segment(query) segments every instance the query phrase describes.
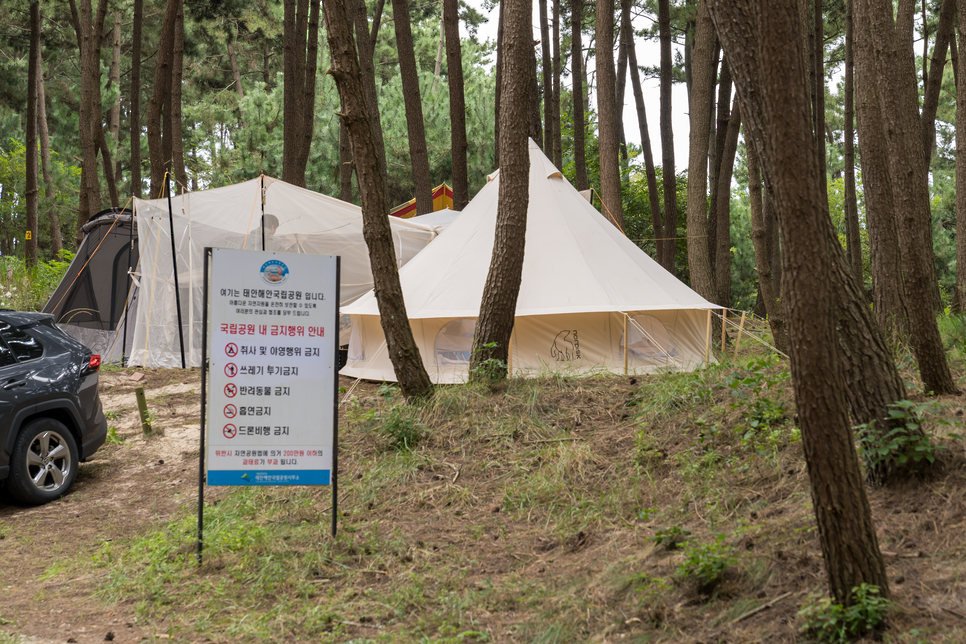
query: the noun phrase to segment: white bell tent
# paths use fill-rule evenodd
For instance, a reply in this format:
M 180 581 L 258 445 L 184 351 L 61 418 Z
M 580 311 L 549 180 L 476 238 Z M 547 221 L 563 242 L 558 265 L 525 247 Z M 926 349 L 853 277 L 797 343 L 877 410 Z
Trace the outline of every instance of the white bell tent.
M 187 366 L 199 366 L 201 358 L 203 295 L 203 255 L 205 247 L 260 250 L 262 246 L 261 222 L 263 193 L 265 215 L 277 218 L 278 226 L 273 235 L 267 223 L 265 247 L 270 251 L 341 255 L 340 299 L 342 304 L 349 303 L 373 287 L 367 247 L 362 236 L 362 212 L 357 206 L 267 177 L 260 177 L 240 184 L 175 196 L 171 200 L 180 305 Z M 181 351 L 178 327 L 178 303 L 175 294 L 175 264 L 173 260 L 168 198 L 152 200 L 134 199 L 140 254 L 140 264 L 137 275 L 140 297 L 129 363 L 148 367 L 181 367 Z M 407 263 L 437 235 L 433 227 L 411 221 L 390 217 L 398 266 Z
M 720 308 L 702 298 L 658 264 L 588 203 L 531 140 L 529 198 L 524 266 L 510 346 L 509 367 L 513 376 L 559 371 L 576 374 L 597 372 L 634 373 L 694 369 L 710 360 L 710 310 Z M 473 334 L 493 250 L 500 179 L 497 173 L 439 238 L 399 271 L 411 328 L 428 372 L 434 383 L 449 383 L 466 381 Z M 352 319 L 348 360 L 341 374 L 373 380 L 396 381 L 386 348 L 374 295 L 371 291 L 341 311 Z

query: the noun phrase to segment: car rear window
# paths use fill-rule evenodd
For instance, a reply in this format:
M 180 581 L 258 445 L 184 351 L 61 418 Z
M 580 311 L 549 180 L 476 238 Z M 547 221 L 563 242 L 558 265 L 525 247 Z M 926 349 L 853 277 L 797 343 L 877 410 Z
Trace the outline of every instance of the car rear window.
M 8 358 L 1 354 L 10 354 L 6 351 L 0 351 L 0 366 L 12 363 L 17 360 L 21 362 L 32 360 L 42 357 L 44 349 L 42 345 L 32 336 L 4 322 L 0 322 L 0 335 L 14 355 L 16 356 L 16 360 L 8 362 Z

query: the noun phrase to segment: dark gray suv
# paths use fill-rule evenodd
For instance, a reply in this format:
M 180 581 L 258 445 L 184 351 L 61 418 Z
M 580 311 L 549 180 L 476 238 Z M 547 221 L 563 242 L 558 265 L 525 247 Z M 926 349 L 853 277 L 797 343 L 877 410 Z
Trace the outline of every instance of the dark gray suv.
M 66 494 L 76 479 L 79 463 L 91 456 L 106 440 L 107 426 L 98 392 L 99 356 L 54 325 L 53 316 L 48 314 L 0 310 L 0 481 L 14 501 L 40 505 Z

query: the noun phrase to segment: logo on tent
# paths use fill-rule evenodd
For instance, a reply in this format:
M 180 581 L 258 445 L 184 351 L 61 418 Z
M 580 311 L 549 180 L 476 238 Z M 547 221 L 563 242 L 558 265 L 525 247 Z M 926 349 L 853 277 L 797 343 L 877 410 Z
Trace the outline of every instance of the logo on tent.
M 270 260 L 262 265 L 260 270 L 263 280 L 270 285 L 282 285 L 287 279 L 289 274 L 289 270 L 285 264 L 278 260 Z
M 551 347 L 550 352 L 551 357 L 558 362 L 565 361 L 571 361 L 575 359 L 581 359 L 577 330 L 562 330 L 556 336 Z

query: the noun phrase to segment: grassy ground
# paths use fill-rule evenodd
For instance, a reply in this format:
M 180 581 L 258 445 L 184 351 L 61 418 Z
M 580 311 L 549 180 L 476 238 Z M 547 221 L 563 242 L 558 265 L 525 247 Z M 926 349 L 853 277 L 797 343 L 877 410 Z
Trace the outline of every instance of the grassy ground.
M 0 611 L 0 640 L 22 636 L 103 641 L 109 628 L 112 639 L 235 642 L 805 642 L 799 610 L 825 592 L 824 574 L 786 364 L 755 352 L 740 360 L 691 374 L 514 380 L 498 388 L 458 386 L 440 388 L 433 400 L 420 407 L 405 406 L 394 387 L 362 383 L 341 406 L 338 536 L 331 536 L 331 488 L 207 488 L 204 564 L 195 559 L 197 439 L 190 439 L 197 417 L 197 373 L 148 374 L 156 383 L 152 407 L 163 436 L 141 438 L 123 372 L 112 380 L 117 443 L 107 449 L 102 464 L 83 472 L 78 502 L 96 502 L 101 489 L 117 507 L 133 508 L 125 521 L 108 512 L 96 526 L 85 516 L 75 517 L 73 543 L 52 548 L 41 536 L 46 521 L 20 508 L 0 507 L 0 538 L 36 570 L 35 581 Z M 939 450 L 932 473 L 896 487 L 868 490 L 894 598 L 886 628 L 875 635 L 885 642 L 966 642 L 964 448 L 955 437 L 965 398 L 946 397 L 932 406 L 926 426 Z M 73 630 L 34 627 L 38 600 L 74 606 Z M 67 601 L 63 585 L 79 589 L 84 600 Z M 84 610 L 96 621 L 81 637 Z M 0 585 L 11 585 L 17 574 L 0 573 Z M 181 440 L 176 450 L 163 454 L 166 442 Z M 954 355 L 959 383 L 963 363 Z

